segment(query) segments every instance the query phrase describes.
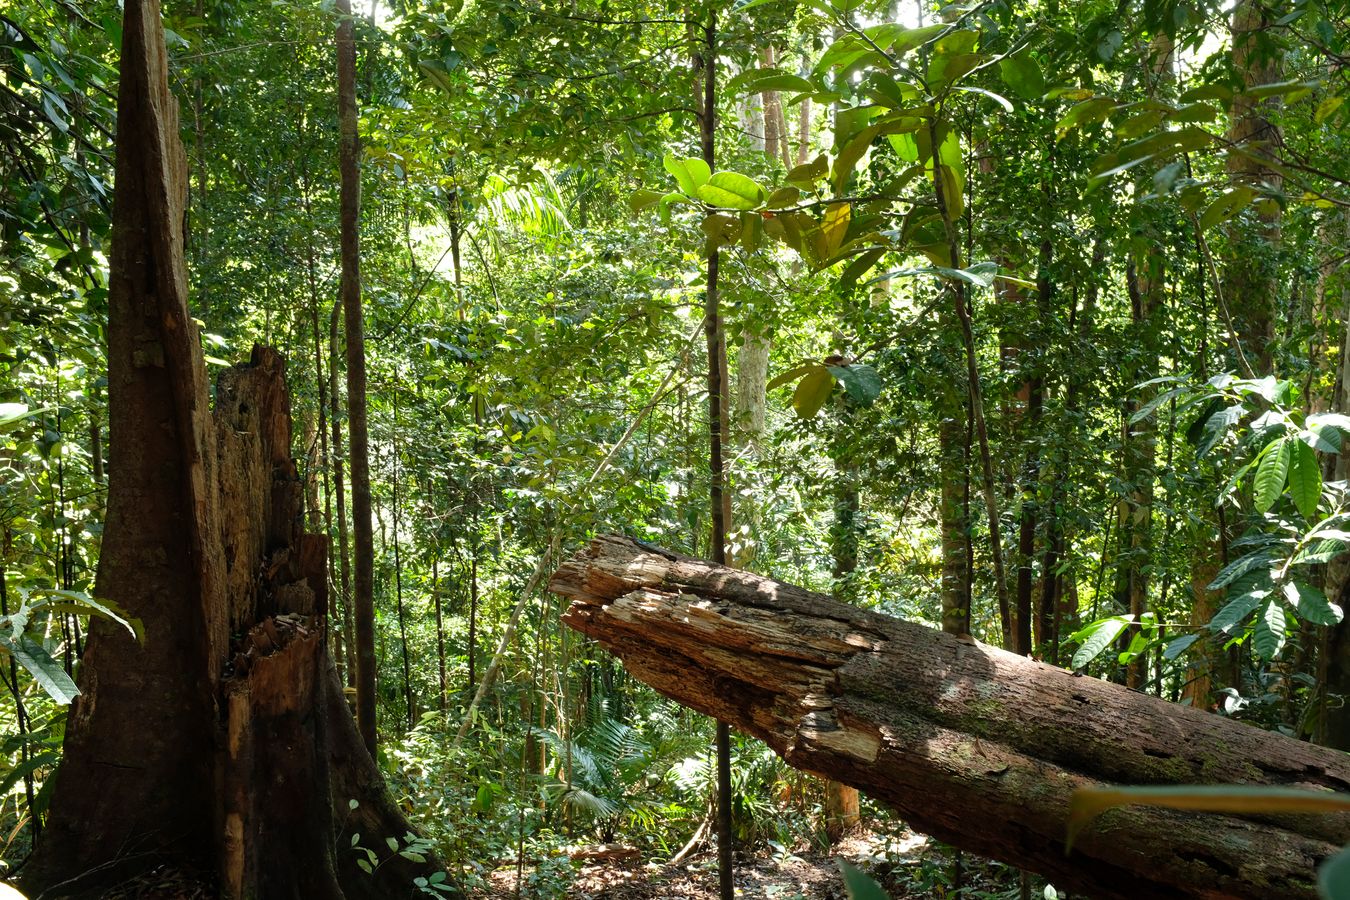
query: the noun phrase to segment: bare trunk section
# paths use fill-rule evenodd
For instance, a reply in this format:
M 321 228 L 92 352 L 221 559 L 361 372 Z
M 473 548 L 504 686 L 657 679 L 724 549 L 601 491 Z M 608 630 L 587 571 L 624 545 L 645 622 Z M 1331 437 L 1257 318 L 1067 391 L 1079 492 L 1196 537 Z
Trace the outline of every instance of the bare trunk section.
M 350 466 L 353 520 L 354 568 L 355 681 L 358 728 L 368 751 L 374 756 L 376 748 L 376 664 L 374 640 L 372 499 L 370 483 L 367 408 L 367 384 L 359 260 L 360 158 L 355 81 L 355 51 L 350 0 L 337 0 L 338 23 L 337 36 L 338 100 L 339 109 L 341 270 L 340 287 L 345 319 Z
M 1156 394 L 1156 386 L 1138 389 L 1127 385 L 1130 395 L 1125 406 L 1122 427 L 1122 480 L 1129 487 L 1118 508 L 1118 540 L 1121 549 L 1117 588 L 1119 604 L 1136 620 L 1121 636 L 1122 649 L 1126 648 L 1139 630 L 1138 622 L 1147 608 L 1153 541 L 1152 537 L 1157 428 L 1153 416 L 1131 423 L 1130 419 Z M 1157 316 L 1160 305 L 1161 258 L 1133 248 L 1126 269 L 1127 292 L 1131 303 L 1131 321 L 1134 343 L 1139 349 L 1139 362 L 1128 375 L 1137 386 L 1156 377 L 1158 361 Z M 1142 688 L 1145 678 L 1145 659 L 1140 655 L 1126 667 L 1126 685 L 1135 689 Z
M 939 428 L 940 444 L 940 497 L 942 562 L 940 591 L 943 630 L 952 634 L 969 634 L 971 626 L 970 594 L 971 574 L 968 558 L 970 542 L 968 504 L 969 445 L 965 440 L 966 431 L 948 409 L 943 411 Z
M 563 620 L 619 655 L 634 676 L 684 704 L 726 720 L 763 741 L 798 769 L 834 775 L 891 806 L 916 828 L 968 850 L 1036 870 L 1061 887 L 1099 898 L 1314 898 L 1316 865 L 1350 840 L 1350 815 L 1256 819 L 1135 807 L 1107 813 L 1081 835 L 1071 856 L 1062 845 L 1072 790 L 1101 782 L 1145 784 L 1236 782 L 1297 785 L 1344 790 L 1350 786 L 1350 761 L 1342 754 L 1180 706 L 971 641 L 852 607 L 803 589 L 615 537 L 601 537 L 556 572 L 550 588 L 574 600 Z
M 725 340 L 720 313 L 720 299 L 718 294 L 719 252 L 716 244 L 709 243 L 704 303 L 708 372 L 709 495 L 711 524 L 711 554 L 720 564 L 726 561 L 727 528 L 731 520 L 731 494 L 726 485 L 726 469 L 723 456 L 724 441 L 730 437 L 730 403 Z M 716 723 L 718 813 L 717 818 L 719 893 L 721 900 L 734 900 L 732 805 L 729 728 L 725 720 Z M 702 156 L 709 169 L 715 171 L 715 139 L 716 135 L 718 34 L 715 12 L 710 11 L 707 25 L 703 27 L 703 40 L 696 50 L 695 70 L 702 78 L 699 106 L 700 141 Z
M 1239 216 L 1230 222 L 1230 234 L 1235 252 L 1225 261 L 1223 290 L 1238 334 L 1234 336 L 1237 352 L 1254 356 L 1252 366 L 1258 376 L 1271 371 L 1274 309 L 1278 291 L 1271 253 L 1280 240 L 1280 206 L 1274 203 L 1259 207 L 1255 230 L 1246 231 Z M 1255 187 L 1268 186 L 1278 191 L 1284 182 L 1279 171 L 1266 163 L 1282 141 L 1280 129 L 1265 116 L 1270 107 L 1278 104 L 1278 99 L 1260 100 L 1239 93 L 1233 102 L 1228 140 L 1242 152 L 1229 152 L 1228 169 L 1232 179 Z M 1261 41 L 1261 33 L 1271 26 L 1270 13 L 1260 0 L 1239 0 L 1233 11 L 1231 24 L 1233 69 L 1243 78 L 1243 87 L 1249 89 L 1280 81 L 1282 74 L 1281 55 L 1267 42 Z
M 341 312 L 339 300 L 332 308 L 329 324 L 329 341 L 328 398 L 330 406 L 330 423 L 332 438 L 332 459 L 337 527 L 340 586 L 338 601 L 341 612 L 342 644 L 344 653 L 342 660 L 346 684 L 354 686 L 356 669 L 355 648 L 351 610 L 351 574 L 348 521 L 347 516 L 338 376 L 340 354 L 339 343 Z
M 1338 412 L 1350 412 L 1350 274 L 1343 269 L 1322 286 L 1323 292 L 1337 297 L 1341 319 L 1341 350 L 1340 375 L 1333 407 Z M 1350 627 L 1342 624 L 1332 629 L 1325 644 L 1325 677 L 1318 687 L 1325 699 L 1328 692 L 1344 696 L 1350 693 Z M 1350 712 L 1343 704 L 1329 703 L 1323 699 L 1323 713 L 1319 741 L 1342 750 L 1350 749 Z M 1325 584 L 1327 595 L 1333 602 L 1344 603 L 1350 595 L 1350 554 L 1343 554 L 1327 565 Z M 1350 461 L 1343 452 L 1335 458 L 1334 478 L 1350 479 Z M 1340 224 L 1346 240 L 1350 242 L 1350 214 L 1342 211 Z
M 747 329 L 738 355 L 736 395 L 735 400 L 735 426 L 743 440 L 751 446 L 757 448 L 764 434 L 766 419 L 766 389 L 771 347 L 771 340 L 761 332 Z
M 228 897 L 369 898 L 388 896 L 425 868 L 394 857 L 376 878 L 360 873 L 343 837 L 358 829 L 378 849 L 386 836 L 402 837 L 408 826 L 386 795 L 378 770 L 355 736 L 326 648 L 326 539 L 303 532 L 303 488 L 294 459 L 283 359 L 272 350 L 256 348 L 251 363 L 222 373 L 211 414 L 198 331 L 189 312 L 182 234 L 186 177 L 157 1 L 129 0 L 125 7 L 109 302 L 109 511 L 96 591 L 144 623 L 142 644 L 100 620 L 93 625 L 80 671 L 81 695 L 72 707 L 48 831 L 23 874 L 26 889 L 41 897 L 102 897 L 107 887 L 166 863 L 199 874 Z

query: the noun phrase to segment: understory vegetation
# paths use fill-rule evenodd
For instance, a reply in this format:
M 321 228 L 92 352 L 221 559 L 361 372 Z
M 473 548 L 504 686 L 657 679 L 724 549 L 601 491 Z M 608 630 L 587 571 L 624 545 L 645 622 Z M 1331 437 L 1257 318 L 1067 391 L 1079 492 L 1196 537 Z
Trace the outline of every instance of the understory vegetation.
M 1342 618 L 1350 577 L 1350 380 L 1350 9 L 1336 0 L 1130 0 L 1126 2 L 863 0 L 389 0 L 354 10 L 361 153 L 360 253 L 369 400 L 378 761 L 417 835 L 391 850 L 439 856 L 447 876 L 415 885 L 430 896 L 489 889 L 492 871 L 509 867 L 519 897 L 566 896 L 582 845 L 622 844 L 657 862 L 710 846 L 716 793 L 712 722 L 658 695 L 562 622 L 566 602 L 544 590 L 548 572 L 595 534 L 613 531 L 692 556 L 712 557 L 705 299 L 714 255 L 731 406 L 724 446 L 730 564 L 1308 741 L 1350 749 L 1350 637 Z M 41 837 L 90 615 L 138 626 L 97 598 L 108 422 L 105 334 L 120 10 L 112 0 L 16 0 L 0 5 L 0 776 L 0 860 L 17 867 Z M 168 2 L 169 64 L 189 169 L 188 279 L 213 372 L 267 343 L 285 354 L 308 529 L 330 537 L 331 643 L 340 673 L 355 688 L 356 644 L 341 266 L 334 30 L 343 13 L 326 0 Z M 733 737 L 734 838 L 745 854 L 826 853 L 841 831 L 827 782 L 793 771 L 756 740 Z M 937 896 L 1012 896 L 1054 891 L 1009 869 L 967 878 L 952 851 L 934 846 L 922 862 L 876 861 L 892 888 Z M 904 826 L 864 801 L 866 827 L 896 835 Z

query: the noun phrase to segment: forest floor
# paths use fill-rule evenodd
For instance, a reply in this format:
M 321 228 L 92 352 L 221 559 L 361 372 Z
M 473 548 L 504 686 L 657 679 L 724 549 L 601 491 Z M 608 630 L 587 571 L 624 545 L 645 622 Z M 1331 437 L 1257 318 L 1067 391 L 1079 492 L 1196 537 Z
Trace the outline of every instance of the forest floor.
M 885 871 L 920 863 L 931 846 L 926 838 L 912 833 L 884 836 L 865 831 L 849 835 L 829 853 L 806 852 L 738 857 L 736 875 L 737 897 L 746 900 L 843 900 L 846 896 L 837 860 L 843 858 L 870 872 L 879 867 Z M 718 900 L 718 886 L 715 853 L 695 854 L 676 866 L 638 860 L 608 860 L 582 864 L 566 896 L 578 900 Z M 496 898 L 515 897 L 515 871 L 500 870 L 492 876 L 492 891 L 485 896 Z M 930 892 L 908 892 L 887 881 L 890 895 L 898 900 L 931 896 Z

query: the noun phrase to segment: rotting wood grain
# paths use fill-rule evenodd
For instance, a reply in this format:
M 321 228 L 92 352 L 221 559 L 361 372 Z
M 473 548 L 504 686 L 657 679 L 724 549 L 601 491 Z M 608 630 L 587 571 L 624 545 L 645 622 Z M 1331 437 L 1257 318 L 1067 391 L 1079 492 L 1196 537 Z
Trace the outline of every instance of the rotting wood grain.
M 1078 787 L 1094 784 L 1248 783 L 1344 790 L 1350 785 L 1350 760 L 1344 755 L 1008 653 L 993 647 L 836 602 L 827 596 L 613 535 L 593 540 L 555 573 L 549 587 L 573 601 L 563 620 L 617 654 L 635 676 L 668 696 L 763 740 L 794 766 L 852 785 L 894 808 L 915 828 L 965 849 L 1038 871 L 1062 888 L 1104 898 L 1173 897 L 1315 897 L 1315 865 L 1350 840 L 1350 816 L 1248 818 L 1131 807 L 1102 815 L 1066 856 L 1063 842 L 1070 794 Z

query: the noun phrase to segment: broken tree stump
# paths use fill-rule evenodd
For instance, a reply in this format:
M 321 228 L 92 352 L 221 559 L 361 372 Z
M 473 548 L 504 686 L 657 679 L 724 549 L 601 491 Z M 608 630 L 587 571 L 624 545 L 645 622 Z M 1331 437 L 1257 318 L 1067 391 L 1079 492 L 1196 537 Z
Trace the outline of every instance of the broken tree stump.
M 1038 872 L 1060 887 L 1100 898 L 1315 898 L 1315 866 L 1350 840 L 1350 815 L 1243 817 L 1132 807 L 1107 812 L 1085 830 L 1068 856 L 1064 841 L 1070 796 L 1077 787 L 1098 784 L 1272 784 L 1344 791 L 1350 788 L 1350 757 L 1019 656 L 970 640 L 843 604 L 821 594 L 614 536 L 599 537 L 557 570 L 549 588 L 573 601 L 563 620 L 619 656 L 635 676 L 664 694 L 765 741 L 792 766 L 853 785 L 894 809 L 916 829 L 967 850 Z

